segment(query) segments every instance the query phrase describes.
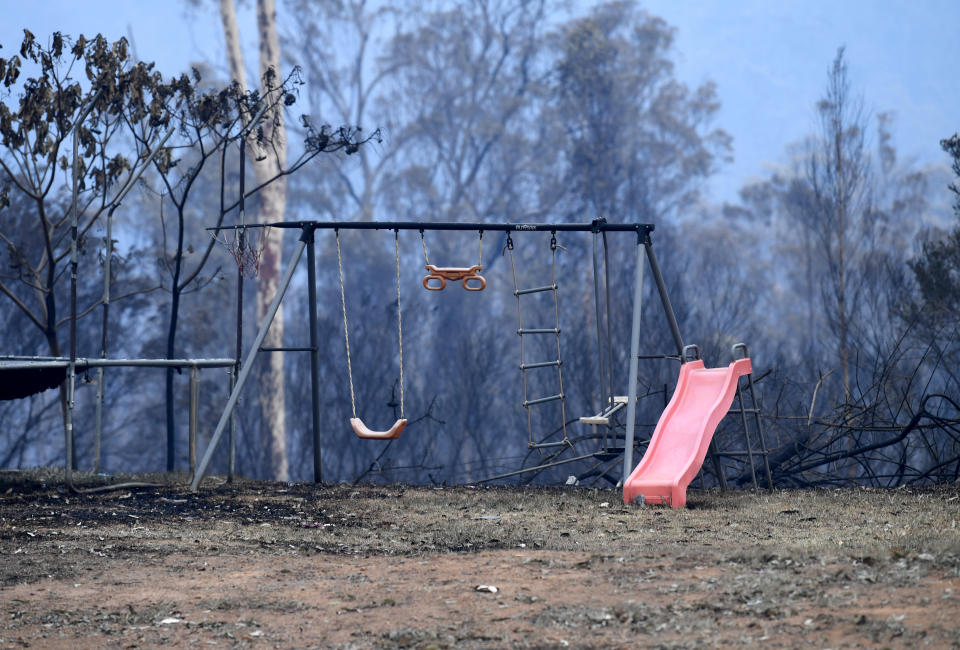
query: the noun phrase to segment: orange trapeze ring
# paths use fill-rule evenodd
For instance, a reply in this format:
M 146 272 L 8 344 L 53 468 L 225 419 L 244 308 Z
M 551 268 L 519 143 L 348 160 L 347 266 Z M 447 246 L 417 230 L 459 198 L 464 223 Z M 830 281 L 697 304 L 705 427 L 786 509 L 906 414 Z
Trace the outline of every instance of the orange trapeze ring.
M 429 273 L 422 281 L 424 288 L 433 291 L 439 291 L 445 288 L 447 280 L 454 281 L 461 281 L 463 288 L 469 291 L 482 291 L 486 285 L 485 279 L 478 272 L 483 269 L 481 265 L 475 265 L 471 267 L 438 267 L 429 263 L 425 267 Z M 480 282 L 478 286 L 472 286 L 468 283 L 472 281 Z M 439 281 L 439 285 L 431 285 L 431 281 Z

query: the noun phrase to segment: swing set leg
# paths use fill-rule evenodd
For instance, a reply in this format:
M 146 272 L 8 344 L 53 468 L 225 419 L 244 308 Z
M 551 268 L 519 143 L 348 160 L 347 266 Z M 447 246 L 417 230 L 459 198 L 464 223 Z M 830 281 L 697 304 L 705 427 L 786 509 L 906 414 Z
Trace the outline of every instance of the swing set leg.
M 277 312 L 301 257 L 306 246 L 306 241 L 301 239 L 273 300 L 269 308 L 253 343 L 242 366 L 236 383 L 218 422 L 210 442 L 198 467 L 190 487 L 192 491 L 196 492 L 200 482 L 204 476 L 217 445 L 229 421 L 240 394 L 249 376 L 258 352 Z

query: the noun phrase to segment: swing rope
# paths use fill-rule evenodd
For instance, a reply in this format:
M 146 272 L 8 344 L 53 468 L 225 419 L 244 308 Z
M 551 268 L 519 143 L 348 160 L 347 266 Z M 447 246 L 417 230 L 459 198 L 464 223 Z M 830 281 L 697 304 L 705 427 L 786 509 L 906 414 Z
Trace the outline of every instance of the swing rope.
M 423 228 L 420 231 L 421 241 L 423 249 L 425 263 L 428 267 L 430 264 L 428 256 L 427 249 L 425 242 L 425 237 Z
M 403 364 L 402 310 L 400 287 L 400 268 L 399 229 L 395 229 L 395 253 L 398 339 L 399 346 L 400 384 L 400 418 L 390 430 L 384 432 L 374 431 L 367 428 L 357 416 L 354 385 L 352 371 L 352 358 L 349 337 L 349 327 L 346 309 L 341 246 L 339 236 L 339 229 L 335 229 L 335 235 L 337 252 L 338 272 L 343 320 L 345 345 L 347 358 L 348 376 L 350 390 L 352 418 L 351 423 L 358 436 L 366 438 L 392 439 L 398 437 L 405 427 L 406 421 L 404 414 L 405 410 L 405 402 Z
M 341 301 L 347 361 L 351 404 L 353 418 L 357 418 L 354 387 L 352 373 L 352 368 L 347 315 L 345 303 L 345 296 L 343 274 L 341 249 L 339 235 L 339 229 L 335 229 L 335 233 Z M 402 377 L 402 363 L 401 365 L 401 379 Z M 401 398 L 401 411 L 402 409 L 402 396 Z
M 483 253 L 483 237 L 484 231 L 479 229 L 478 234 L 479 234 L 478 253 L 478 266 L 482 267 Z M 425 263 L 428 267 L 430 265 L 425 238 L 424 228 L 419 231 L 420 232 L 421 242 L 423 250 Z

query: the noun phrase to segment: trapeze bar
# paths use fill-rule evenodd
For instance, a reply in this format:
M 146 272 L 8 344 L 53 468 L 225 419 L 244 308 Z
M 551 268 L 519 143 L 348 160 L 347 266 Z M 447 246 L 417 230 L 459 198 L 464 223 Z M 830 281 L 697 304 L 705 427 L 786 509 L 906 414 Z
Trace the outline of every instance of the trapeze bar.
M 517 331 L 519 335 L 532 334 L 560 334 L 560 328 L 545 328 L 539 329 L 518 329 Z
M 532 231 L 549 232 L 636 232 L 642 236 L 654 231 L 654 224 L 638 223 L 623 224 L 619 223 L 609 223 L 604 220 L 598 220 L 591 223 L 552 223 L 534 224 L 512 223 L 456 222 L 399 222 L 387 221 L 353 222 L 334 221 L 330 222 L 312 221 L 285 221 L 268 224 L 251 224 L 211 227 L 206 230 L 216 231 L 245 228 L 272 227 L 276 228 L 342 230 L 403 230 L 458 231 L 491 231 L 514 232 Z

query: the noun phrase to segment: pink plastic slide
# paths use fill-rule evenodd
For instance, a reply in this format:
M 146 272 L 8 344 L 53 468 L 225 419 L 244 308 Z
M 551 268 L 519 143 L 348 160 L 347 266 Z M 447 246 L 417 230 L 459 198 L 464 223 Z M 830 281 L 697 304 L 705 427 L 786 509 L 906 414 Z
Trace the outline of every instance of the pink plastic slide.
M 701 467 L 716 428 L 731 406 L 739 377 L 753 372 L 749 357 L 735 361 L 725 368 L 705 368 L 701 359 L 682 364 L 675 393 L 660 418 L 645 454 L 624 485 L 624 504 L 639 503 L 670 505 L 676 509 L 686 504 L 686 489 Z

